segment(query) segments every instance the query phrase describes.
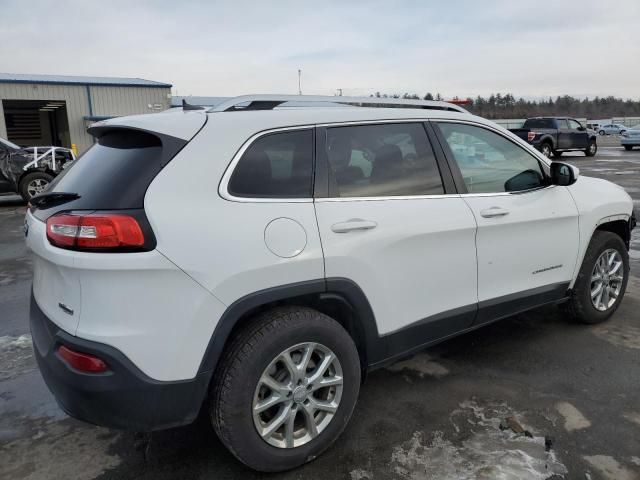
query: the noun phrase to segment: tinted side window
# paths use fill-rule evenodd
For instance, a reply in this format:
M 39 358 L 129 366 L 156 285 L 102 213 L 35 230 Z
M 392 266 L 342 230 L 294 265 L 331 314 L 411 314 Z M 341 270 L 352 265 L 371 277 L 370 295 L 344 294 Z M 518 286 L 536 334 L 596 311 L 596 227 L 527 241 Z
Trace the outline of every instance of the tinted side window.
M 448 123 L 442 122 L 437 125 L 444 137 L 462 174 L 466 186 L 469 193 L 495 193 L 521 191 L 540 187 L 545 185 L 545 178 L 539 162 L 535 157 L 522 148 L 498 134 L 483 128 L 465 124 Z
M 581 127 L 581 125 L 578 121 L 570 119 L 569 122 L 569 124 L 570 128 L 575 130 Z
M 553 119 L 547 119 L 540 118 L 536 119 L 529 119 L 524 122 L 523 128 L 538 129 L 551 129 L 555 128 L 555 125 Z
M 236 166 L 229 183 L 228 190 L 233 196 L 248 197 L 277 198 L 310 198 L 312 194 L 313 148 L 313 130 L 298 130 L 265 135 L 253 142 L 243 155 Z
M 557 120 L 558 129 L 568 129 L 569 127 L 568 123 L 566 119 L 557 119 L 556 122 Z
M 327 128 L 326 149 L 338 196 L 343 197 L 402 196 L 444 194 L 443 186 L 432 148 L 422 124 L 404 124 L 364 125 L 360 126 Z

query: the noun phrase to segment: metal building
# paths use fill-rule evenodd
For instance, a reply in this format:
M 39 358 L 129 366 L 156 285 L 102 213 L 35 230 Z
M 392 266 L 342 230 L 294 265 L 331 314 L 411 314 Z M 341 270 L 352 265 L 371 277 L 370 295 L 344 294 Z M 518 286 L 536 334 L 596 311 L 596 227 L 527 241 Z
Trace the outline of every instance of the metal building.
M 171 106 L 171 84 L 136 78 L 90 77 L 72 76 L 12 74 L 0 73 L 0 136 L 22 146 L 60 146 L 70 148 L 75 144 L 80 154 L 93 144 L 93 138 L 86 131 L 87 126 L 94 121 L 118 116 L 148 113 L 165 110 Z

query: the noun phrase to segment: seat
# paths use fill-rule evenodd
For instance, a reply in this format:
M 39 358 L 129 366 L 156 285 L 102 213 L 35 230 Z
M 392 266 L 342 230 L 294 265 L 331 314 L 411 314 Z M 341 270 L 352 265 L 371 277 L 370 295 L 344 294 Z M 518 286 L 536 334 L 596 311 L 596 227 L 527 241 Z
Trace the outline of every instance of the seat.
M 376 152 L 370 179 L 372 184 L 385 183 L 392 179 L 398 178 L 403 175 L 403 157 L 401 149 L 397 145 L 387 144 L 379 148 Z

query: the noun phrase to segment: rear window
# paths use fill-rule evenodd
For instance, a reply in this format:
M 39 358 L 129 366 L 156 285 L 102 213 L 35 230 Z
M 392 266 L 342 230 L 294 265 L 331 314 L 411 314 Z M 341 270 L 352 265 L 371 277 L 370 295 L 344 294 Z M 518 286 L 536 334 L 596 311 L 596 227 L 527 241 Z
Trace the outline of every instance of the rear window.
M 230 194 L 240 197 L 281 198 L 310 198 L 312 194 L 313 148 L 313 130 L 298 130 L 269 134 L 258 139 L 247 149 L 238 163 L 229 182 L 228 189 Z
M 162 167 L 162 144 L 160 138 L 145 132 L 121 129 L 107 132 L 98 139 L 96 144 L 92 147 L 58 177 L 53 182 L 49 191 L 75 193 L 81 197 L 73 203 L 73 208 L 110 209 L 142 208 L 146 189 Z
M 523 128 L 537 129 L 551 129 L 555 128 L 555 125 L 553 119 L 529 119 L 525 121 Z

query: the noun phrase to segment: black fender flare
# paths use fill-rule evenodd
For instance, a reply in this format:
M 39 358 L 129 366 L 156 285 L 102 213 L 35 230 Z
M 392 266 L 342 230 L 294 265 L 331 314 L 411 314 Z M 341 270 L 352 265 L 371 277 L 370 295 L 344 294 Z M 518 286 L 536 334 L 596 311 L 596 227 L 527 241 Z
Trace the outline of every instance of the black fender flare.
M 342 302 L 353 311 L 357 319 L 355 325 L 369 355 L 373 354 L 373 358 L 367 358 L 367 364 L 374 363 L 383 352 L 378 352 L 379 338 L 377 326 L 371 305 L 360 287 L 353 281 L 343 278 L 327 278 L 293 283 L 269 288 L 249 294 L 235 301 L 228 307 L 220 318 L 209 341 L 201 362 L 198 373 L 212 375 L 227 344 L 231 333 L 240 320 L 260 307 L 279 301 L 300 298 L 313 298 L 316 302 L 337 301 Z

